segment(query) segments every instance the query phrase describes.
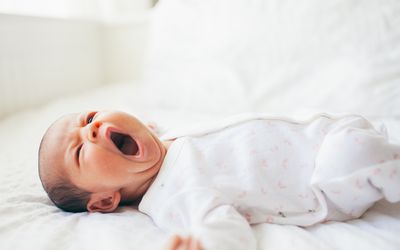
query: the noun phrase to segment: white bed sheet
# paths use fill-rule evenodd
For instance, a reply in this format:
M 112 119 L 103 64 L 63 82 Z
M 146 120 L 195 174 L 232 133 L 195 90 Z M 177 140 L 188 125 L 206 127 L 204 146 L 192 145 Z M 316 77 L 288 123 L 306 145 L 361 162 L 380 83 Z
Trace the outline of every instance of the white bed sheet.
M 186 127 L 197 122 L 215 118 L 215 114 L 198 113 L 188 112 L 183 109 L 168 109 L 161 106 L 156 107 L 151 101 L 151 96 L 145 96 L 141 85 L 121 84 L 107 86 L 95 91 L 85 93 L 58 101 L 39 108 L 16 114 L 0 122 L 0 191 L 1 195 L 0 210 L 0 249 L 156 249 L 162 249 L 168 234 L 158 229 L 147 216 L 140 213 L 133 207 L 124 207 L 111 214 L 65 213 L 53 206 L 42 189 L 37 173 L 37 149 L 43 132 L 54 119 L 65 113 L 93 109 L 119 109 L 136 114 L 146 121 L 158 121 L 163 128 Z M 284 225 L 262 224 L 252 226 L 259 241 L 259 249 L 279 250 L 284 249 L 330 249 L 381 249 L 394 250 L 400 248 L 400 239 L 398 235 L 400 228 L 400 204 L 391 204 L 380 202 L 359 219 L 346 222 L 329 222 L 306 228 Z M 387 119 L 388 131 L 392 138 L 400 141 L 400 120 L 390 117 Z M 375 121 L 378 127 L 385 119 L 381 118 Z

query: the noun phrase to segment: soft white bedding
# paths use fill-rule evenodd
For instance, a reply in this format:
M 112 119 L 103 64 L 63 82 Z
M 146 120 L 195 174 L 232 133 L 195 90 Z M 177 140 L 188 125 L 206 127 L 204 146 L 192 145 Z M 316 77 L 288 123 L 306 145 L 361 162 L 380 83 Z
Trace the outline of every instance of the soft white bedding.
M 241 112 L 260 112 L 303 119 L 316 112 L 359 113 L 374 121 L 375 126 L 386 125 L 390 139 L 400 142 L 400 2 L 395 0 L 375 1 L 335 0 L 328 3 L 317 0 L 288 1 L 280 0 L 195 1 L 183 0 L 163 0 L 154 12 L 150 55 L 147 67 L 147 78 L 139 83 L 113 84 L 9 116 L 0 123 L 0 249 L 161 249 L 168 235 L 154 226 L 150 218 L 137 212 L 134 207 L 125 207 L 112 214 L 71 214 L 62 212 L 53 206 L 42 189 L 37 173 L 37 150 L 42 134 L 50 123 L 64 113 L 97 109 L 121 109 L 135 114 L 146 121 L 155 121 L 166 131 L 183 129 L 202 122 Z M 380 202 L 369 210 L 362 218 L 346 222 L 330 222 L 307 228 L 267 224 L 252 226 L 259 242 L 259 249 L 389 249 L 400 249 L 400 205 Z
M 96 91 L 65 99 L 43 107 L 17 114 L 0 122 L 0 138 L 2 138 L 0 152 L 0 184 L 1 195 L 0 212 L 0 249 L 148 249 L 161 249 L 168 234 L 155 227 L 150 218 L 140 213 L 134 207 L 125 207 L 112 214 L 73 214 L 62 212 L 51 204 L 41 187 L 37 173 L 37 148 L 42 134 L 48 125 L 62 113 L 92 109 L 120 109 L 137 114 L 144 120 L 151 121 L 158 120 L 161 126 L 166 127 L 176 124 L 182 127 L 190 126 L 196 121 L 205 121 L 207 114 L 187 114 L 181 110 L 168 110 L 161 108 L 155 109 L 146 99 L 131 93 L 141 93 L 140 89 L 131 84 L 109 86 Z M 399 249 L 400 241 L 398 234 L 400 227 L 400 204 L 395 205 L 382 202 L 372 208 L 360 219 L 347 222 L 330 222 L 307 228 L 267 224 L 252 226 L 259 241 L 260 249 Z M 388 130 L 391 136 L 400 140 L 400 120 L 390 120 Z M 382 118 L 376 124 L 381 124 Z M 130 96 L 137 96 L 135 100 Z

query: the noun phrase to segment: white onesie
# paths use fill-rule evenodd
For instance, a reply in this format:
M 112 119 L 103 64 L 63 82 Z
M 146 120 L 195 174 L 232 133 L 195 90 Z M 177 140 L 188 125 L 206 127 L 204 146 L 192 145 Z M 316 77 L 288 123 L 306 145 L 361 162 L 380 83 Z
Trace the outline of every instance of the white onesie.
M 385 136 L 376 131 L 368 121 L 358 116 L 348 116 L 336 119 L 322 114 L 307 122 L 301 123 L 285 119 L 270 119 L 261 117 L 240 119 L 204 132 L 177 138 L 171 145 L 158 175 L 140 203 L 139 210 L 149 215 L 158 226 L 170 232 L 190 234 L 201 241 L 205 249 L 256 249 L 256 240 L 249 225 L 263 222 L 307 226 L 326 220 L 345 220 L 359 217 L 376 201 L 384 198 L 391 202 L 400 201 L 400 146 L 389 143 Z

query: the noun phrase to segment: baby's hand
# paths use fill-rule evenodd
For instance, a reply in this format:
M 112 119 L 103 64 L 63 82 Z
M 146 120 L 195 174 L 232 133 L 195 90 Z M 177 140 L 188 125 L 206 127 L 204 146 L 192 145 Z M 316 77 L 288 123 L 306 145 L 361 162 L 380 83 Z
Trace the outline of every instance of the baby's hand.
M 182 237 L 177 235 L 175 235 L 170 238 L 167 249 L 170 250 L 203 250 L 203 249 L 199 241 L 195 239 L 194 239 L 190 236 L 186 237 Z
M 149 129 L 154 133 L 157 135 L 160 135 L 161 134 L 161 130 L 158 125 L 154 122 L 149 122 L 146 124 Z

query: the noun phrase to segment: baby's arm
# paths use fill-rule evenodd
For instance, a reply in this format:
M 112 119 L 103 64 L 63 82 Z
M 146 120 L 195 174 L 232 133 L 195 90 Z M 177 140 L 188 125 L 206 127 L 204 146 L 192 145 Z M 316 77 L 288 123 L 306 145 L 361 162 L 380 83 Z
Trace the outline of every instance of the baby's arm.
M 230 205 L 222 205 L 213 209 L 205 215 L 199 221 L 195 222 L 196 218 L 182 218 L 183 220 L 189 222 L 190 220 L 192 224 L 187 227 L 185 231 L 189 233 L 192 236 L 184 237 L 174 235 L 171 237 L 167 249 L 173 250 L 177 249 L 200 250 L 204 249 L 208 250 L 219 249 L 241 250 L 242 249 L 251 250 L 256 249 L 256 240 L 248 221 Z M 185 213 L 189 216 L 195 216 L 200 214 L 196 213 Z
M 202 221 L 193 225 L 192 229 L 194 234 L 201 242 L 205 249 L 232 249 L 230 250 L 239 249 L 245 249 L 249 250 L 256 249 L 256 239 L 248 222 L 235 208 L 229 205 L 222 205 L 215 208 L 205 215 Z
M 189 235 L 200 242 L 201 248 L 208 250 L 219 249 L 242 250 L 242 249 L 251 250 L 256 249 L 256 239 L 248 222 L 228 201 L 204 189 L 194 190 L 193 189 L 181 193 L 175 196 L 167 203 L 162 207 L 158 207 L 158 212 L 154 218 L 157 225 L 166 230 L 181 235 Z M 172 242 L 179 242 L 179 237 L 176 239 L 172 239 Z M 187 243 L 183 242 L 179 245 L 184 245 Z

